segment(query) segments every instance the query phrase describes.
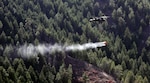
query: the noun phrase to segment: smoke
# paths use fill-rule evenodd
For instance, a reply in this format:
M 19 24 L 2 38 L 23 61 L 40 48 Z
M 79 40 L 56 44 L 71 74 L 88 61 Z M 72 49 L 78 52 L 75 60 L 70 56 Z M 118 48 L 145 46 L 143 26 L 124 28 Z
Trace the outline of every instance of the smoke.
M 40 44 L 36 46 L 35 46 L 32 44 L 27 45 L 27 44 L 24 45 L 19 47 L 17 50 L 18 54 L 22 57 L 27 58 L 31 57 L 35 57 L 39 54 L 43 55 L 47 53 L 51 54 L 51 53 L 55 52 L 59 52 L 72 51 L 80 51 L 92 48 L 94 48 L 106 46 L 106 42 L 99 42 L 95 43 L 86 43 L 81 45 L 81 44 L 68 45 L 64 45 L 54 44 L 55 45 L 47 44 Z
M 106 46 L 106 42 L 99 42 L 95 43 L 87 43 L 80 45 L 81 44 L 71 45 L 66 47 L 65 51 L 72 51 L 79 50 L 80 51 L 92 48 L 94 48 Z

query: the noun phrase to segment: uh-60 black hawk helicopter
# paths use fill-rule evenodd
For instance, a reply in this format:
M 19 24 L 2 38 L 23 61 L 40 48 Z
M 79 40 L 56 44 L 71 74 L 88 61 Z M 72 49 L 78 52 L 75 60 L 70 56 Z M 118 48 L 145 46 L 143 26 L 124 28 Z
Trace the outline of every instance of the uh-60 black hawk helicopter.
M 102 15 L 104 16 L 97 17 L 93 17 L 89 19 L 90 22 L 97 21 L 101 23 L 105 21 L 110 17 L 108 16 Z

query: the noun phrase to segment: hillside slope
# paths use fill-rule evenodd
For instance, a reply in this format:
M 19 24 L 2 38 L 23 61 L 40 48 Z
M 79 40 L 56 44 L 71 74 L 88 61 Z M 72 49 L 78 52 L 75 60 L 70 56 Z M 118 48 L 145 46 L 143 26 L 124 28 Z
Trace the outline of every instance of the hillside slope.
M 94 66 L 93 65 L 83 61 L 76 59 L 73 58 L 69 56 L 66 56 L 65 60 L 64 60 L 67 66 L 68 63 L 68 65 L 70 64 L 72 65 L 73 75 L 73 83 L 78 83 L 76 82 L 81 83 L 87 82 L 90 83 L 118 83 L 120 82 L 116 82 L 113 77 L 104 72 L 98 68 Z

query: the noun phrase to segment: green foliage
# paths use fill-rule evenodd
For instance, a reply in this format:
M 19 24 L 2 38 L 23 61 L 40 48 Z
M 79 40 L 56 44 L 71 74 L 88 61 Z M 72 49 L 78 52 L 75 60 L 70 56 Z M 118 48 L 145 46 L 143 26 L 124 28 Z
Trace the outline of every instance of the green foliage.
M 134 77 L 134 75 L 132 71 L 128 71 L 124 81 L 124 83 L 133 83 Z
M 18 81 L 17 80 L 17 76 L 16 76 L 14 68 L 12 66 L 8 66 L 10 67 L 7 69 L 7 71 L 9 75 L 9 79 L 10 79 L 14 82 Z
M 62 64 L 59 69 L 59 71 L 56 75 L 55 81 L 58 83 L 58 82 L 61 83 L 71 83 L 72 79 L 72 74 L 73 74 L 72 70 L 72 66 L 70 64 L 68 68 L 69 69 L 65 69 L 65 65 L 63 64 Z
M 149 47 L 150 45 L 150 35 L 146 41 L 146 45 Z
M 28 69 L 28 71 L 33 82 L 37 82 L 37 78 L 38 79 L 36 74 L 32 66 L 31 65 Z
M 0 30 L 3 26 L 3 24 L 0 20 Z
M 48 83 L 45 76 L 43 71 L 41 71 L 39 75 L 39 82 L 42 83 Z
M 82 76 L 83 80 L 84 83 L 87 83 L 89 80 L 88 76 L 85 74 L 85 71 Z
M 115 77 L 120 79 L 122 77 L 123 73 L 123 69 L 121 65 L 116 65 L 118 66 L 114 66 L 113 70 L 112 74 L 113 73 Z

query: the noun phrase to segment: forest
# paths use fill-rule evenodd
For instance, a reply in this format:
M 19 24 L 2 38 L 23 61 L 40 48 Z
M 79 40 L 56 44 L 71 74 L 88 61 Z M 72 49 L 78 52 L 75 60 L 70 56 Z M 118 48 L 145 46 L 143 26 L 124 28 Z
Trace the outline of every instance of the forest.
M 66 65 L 64 61 L 65 57 L 67 56 L 84 61 L 91 64 L 110 75 L 115 79 L 117 83 L 150 83 L 150 0 L 0 0 L 0 83 L 75 83 L 73 79 L 73 69 L 72 64 Z M 36 57 L 26 59 L 19 56 L 14 48 L 16 48 L 25 44 L 30 44 L 37 45 L 46 43 L 49 44 L 57 44 L 55 43 L 64 44 L 82 44 L 90 42 L 100 42 L 103 41 L 107 41 L 107 46 L 100 48 L 84 50 L 85 51 L 61 52 L 57 52 L 55 53 L 42 55 L 40 54 Z M 102 23 L 96 22 L 89 22 L 90 17 L 98 17 L 103 15 L 111 16 L 106 21 Z M 82 83 L 88 83 L 86 80 Z

